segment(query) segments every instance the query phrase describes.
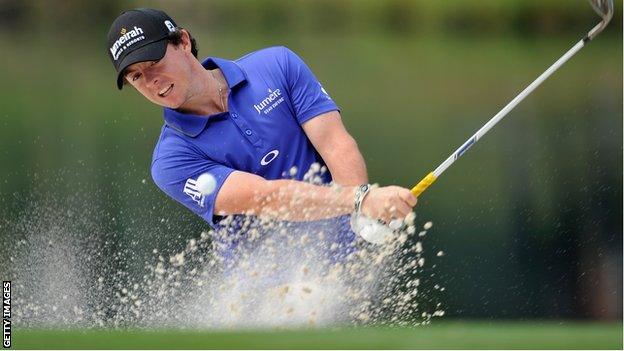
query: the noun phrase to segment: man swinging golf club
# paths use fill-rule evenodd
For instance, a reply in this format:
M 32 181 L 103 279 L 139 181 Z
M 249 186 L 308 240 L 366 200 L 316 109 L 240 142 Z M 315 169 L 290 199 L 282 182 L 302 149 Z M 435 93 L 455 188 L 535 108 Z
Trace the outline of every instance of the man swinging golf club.
M 342 125 L 338 108 L 302 60 L 291 51 L 282 47 L 265 49 L 247 55 L 235 61 L 210 58 L 199 64 L 195 42 L 188 31 L 177 27 L 172 19 L 160 10 L 138 9 L 125 12 L 116 19 L 109 30 L 109 55 L 117 71 L 117 83 L 120 90 L 127 81 L 149 100 L 164 107 L 165 124 L 153 155 L 152 173 L 155 181 L 166 193 L 192 210 L 215 227 L 222 215 L 247 214 L 271 216 L 279 219 L 299 221 L 334 217 L 353 213 L 358 220 L 361 212 L 373 219 L 392 224 L 391 220 L 404 218 L 416 203 L 416 198 L 475 143 L 563 64 L 603 31 L 613 16 L 613 0 L 588 0 L 602 20 L 575 45 L 510 102 L 440 165 L 410 190 L 395 186 L 372 189 L 367 183 L 366 167 L 355 142 Z M 300 182 L 313 165 L 330 170 L 322 175 L 322 183 L 333 182 L 344 186 L 338 190 Z M 214 191 L 208 195 L 197 189 L 197 179 L 207 172 L 214 181 Z M 364 237 L 370 226 L 358 225 L 357 219 L 352 227 Z M 302 201 L 292 201 L 299 196 Z
M 108 53 L 117 73 L 117 85 L 119 89 L 128 83 L 150 101 L 164 108 L 164 125 L 154 151 L 151 171 L 155 182 L 165 193 L 203 218 L 213 227 L 218 227 L 224 216 L 233 215 L 264 216 L 287 221 L 311 221 L 362 213 L 371 219 L 385 222 L 406 217 L 418 200 L 408 189 L 396 186 L 374 188 L 369 186 L 365 163 L 355 141 L 343 126 L 338 107 L 299 56 L 284 47 L 273 47 L 253 52 L 233 61 L 211 57 L 198 62 L 196 42 L 188 30 L 178 27 L 172 18 L 162 11 L 142 8 L 123 12 L 111 25 L 108 35 Z M 208 193 L 199 188 L 196 180 L 204 174 L 210 174 L 214 191 Z M 320 185 L 303 181 L 307 170 L 320 170 Z M 346 240 L 354 240 L 354 234 L 347 229 Z M 331 182 L 339 186 L 322 186 Z

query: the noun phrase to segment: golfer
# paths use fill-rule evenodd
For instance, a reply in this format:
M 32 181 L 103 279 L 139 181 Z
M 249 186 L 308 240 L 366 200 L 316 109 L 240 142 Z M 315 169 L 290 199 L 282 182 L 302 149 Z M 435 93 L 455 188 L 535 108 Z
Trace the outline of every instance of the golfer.
M 396 186 L 374 187 L 369 186 L 365 163 L 356 143 L 342 123 L 339 108 L 300 57 L 286 47 L 272 47 L 250 53 L 234 61 L 210 57 L 201 62 L 197 58 L 197 45 L 189 31 L 178 27 L 172 18 L 160 10 L 142 8 L 123 12 L 111 25 L 108 35 L 108 53 L 117 73 L 117 88 L 130 85 L 151 102 L 163 107 L 164 125 L 154 150 L 151 171 L 154 182 L 168 195 L 201 217 L 213 227 L 219 227 L 224 217 L 231 215 L 262 216 L 284 221 L 305 222 L 362 213 L 368 217 L 386 222 L 403 218 L 411 211 L 417 200 L 408 189 Z M 216 181 L 215 190 L 209 194 L 201 194 L 195 180 L 204 173 L 210 173 Z M 304 181 L 310 170 L 317 173 L 317 183 Z

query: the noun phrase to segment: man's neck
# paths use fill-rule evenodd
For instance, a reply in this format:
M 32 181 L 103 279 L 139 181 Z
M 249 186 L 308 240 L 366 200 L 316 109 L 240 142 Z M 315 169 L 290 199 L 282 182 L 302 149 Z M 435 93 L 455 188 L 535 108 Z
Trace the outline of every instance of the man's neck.
M 205 116 L 221 113 L 227 111 L 228 86 L 227 82 L 220 69 L 215 69 L 211 71 L 206 69 L 200 65 L 202 71 L 198 71 L 194 81 L 191 95 L 185 104 L 178 108 L 180 112 L 198 115 Z

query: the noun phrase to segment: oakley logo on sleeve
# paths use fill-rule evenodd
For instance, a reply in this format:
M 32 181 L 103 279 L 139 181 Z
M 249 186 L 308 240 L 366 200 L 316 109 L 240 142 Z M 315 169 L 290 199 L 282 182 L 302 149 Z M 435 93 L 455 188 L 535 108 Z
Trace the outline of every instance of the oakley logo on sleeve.
M 201 193 L 197 187 L 196 182 L 196 180 L 189 178 L 185 183 L 183 192 L 192 198 L 199 206 L 204 207 L 204 197 Z

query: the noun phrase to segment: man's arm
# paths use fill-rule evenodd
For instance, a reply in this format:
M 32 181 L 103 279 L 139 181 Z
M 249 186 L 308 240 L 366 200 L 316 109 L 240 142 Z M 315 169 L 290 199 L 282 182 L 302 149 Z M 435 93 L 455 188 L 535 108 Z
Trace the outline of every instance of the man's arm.
M 355 140 L 347 131 L 342 122 L 341 117 L 338 111 L 331 111 L 318 116 L 307 121 L 302 126 L 307 136 L 315 148 L 319 153 L 327 165 L 332 176 L 334 182 L 346 186 L 351 185 L 351 186 L 368 183 L 368 177 L 365 163 Z
M 275 180 L 267 180 L 255 174 L 239 171 L 234 171 L 226 180 L 216 198 L 215 213 L 220 215 L 239 214 L 255 215 L 294 221 L 307 221 L 340 216 L 352 212 L 354 208 L 354 201 L 355 187 L 333 187 L 319 186 L 299 181 L 285 179 Z
M 335 217 L 353 212 L 356 186 L 332 187 L 315 185 L 300 181 L 284 179 L 276 180 L 267 180 L 257 175 L 240 171 L 234 171 L 228 176 L 216 197 L 215 208 L 215 214 L 222 215 L 239 214 L 254 215 L 292 221 L 307 221 Z M 408 189 L 395 186 L 388 186 L 371 190 L 362 205 L 362 211 L 370 217 L 381 219 L 388 222 L 393 218 L 404 218 L 416 203 L 416 199 Z
M 328 112 L 303 123 L 304 130 L 319 153 L 327 164 L 335 182 L 344 186 L 340 187 L 319 186 L 304 182 L 284 179 L 278 180 L 267 180 L 257 175 L 235 170 L 226 180 L 216 198 L 215 213 L 220 215 L 239 214 L 250 214 L 294 221 L 306 221 L 334 217 L 351 213 L 354 209 L 354 198 L 356 185 L 368 183 L 368 178 L 364 161 L 355 141 L 344 128 L 338 112 Z M 370 217 L 381 219 L 387 222 L 394 218 L 404 218 L 416 203 L 416 199 L 408 189 L 396 186 L 373 188 L 362 204 L 362 211 Z

